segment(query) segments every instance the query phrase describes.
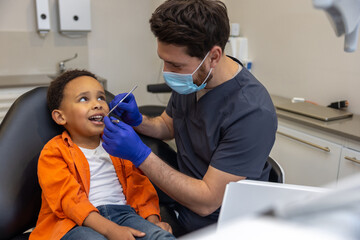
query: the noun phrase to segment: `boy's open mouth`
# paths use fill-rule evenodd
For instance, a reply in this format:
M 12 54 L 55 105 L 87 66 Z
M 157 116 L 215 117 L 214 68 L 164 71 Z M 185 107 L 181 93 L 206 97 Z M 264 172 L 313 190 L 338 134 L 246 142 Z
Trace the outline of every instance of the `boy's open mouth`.
M 92 121 L 99 122 L 103 122 L 104 116 L 100 115 L 96 115 L 89 117 L 89 120 Z

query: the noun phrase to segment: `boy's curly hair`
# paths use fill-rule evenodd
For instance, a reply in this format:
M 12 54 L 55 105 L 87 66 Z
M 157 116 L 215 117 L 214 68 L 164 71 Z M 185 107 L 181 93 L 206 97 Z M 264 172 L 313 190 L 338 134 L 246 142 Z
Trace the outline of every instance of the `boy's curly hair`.
M 67 84 L 74 79 L 78 77 L 84 76 L 88 76 L 98 80 L 96 76 L 92 73 L 86 70 L 80 70 L 76 69 L 74 70 L 70 70 L 65 72 L 59 76 L 54 80 L 51 82 L 47 92 L 47 101 L 48 107 L 51 113 L 54 109 L 59 109 L 60 106 L 63 99 L 63 95 L 64 89 Z

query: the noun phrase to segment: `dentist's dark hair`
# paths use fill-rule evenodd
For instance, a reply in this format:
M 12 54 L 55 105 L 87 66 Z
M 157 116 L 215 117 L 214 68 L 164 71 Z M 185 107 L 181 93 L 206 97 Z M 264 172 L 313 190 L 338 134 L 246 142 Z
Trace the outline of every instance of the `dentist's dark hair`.
M 51 112 L 56 109 L 60 109 L 59 108 L 63 99 L 63 94 L 65 87 L 69 82 L 78 77 L 84 76 L 88 76 L 98 80 L 96 76 L 92 73 L 86 70 L 82 70 L 74 69 L 76 70 L 71 70 L 67 71 L 60 75 L 54 80 L 51 82 L 47 92 L 47 104 L 50 111 Z
M 223 2 L 215 0 L 167 0 L 156 9 L 149 21 L 150 23 L 151 29 L 158 41 L 171 44 L 187 47 L 187 54 L 192 57 L 204 58 L 207 52 L 214 46 L 220 46 L 223 52 L 229 37 L 230 31 L 229 20 L 226 6 Z

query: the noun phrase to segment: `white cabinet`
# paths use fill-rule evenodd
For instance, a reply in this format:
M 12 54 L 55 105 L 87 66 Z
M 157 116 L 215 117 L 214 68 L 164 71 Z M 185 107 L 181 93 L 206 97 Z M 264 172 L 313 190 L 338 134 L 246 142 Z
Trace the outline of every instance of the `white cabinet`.
M 347 148 L 343 148 L 340 161 L 338 178 L 339 180 L 352 175 L 360 173 L 360 152 Z
M 19 96 L 30 90 L 34 88 L 35 87 L 20 87 L 16 88 L 0 88 L 0 125 L 7 112 L 11 106 Z
M 279 125 L 275 143 L 270 156 L 280 163 L 284 170 L 285 174 L 285 182 L 291 184 L 314 186 L 321 186 L 336 181 L 338 173 L 339 163 L 342 147 L 341 145 L 314 136 L 307 133 Z

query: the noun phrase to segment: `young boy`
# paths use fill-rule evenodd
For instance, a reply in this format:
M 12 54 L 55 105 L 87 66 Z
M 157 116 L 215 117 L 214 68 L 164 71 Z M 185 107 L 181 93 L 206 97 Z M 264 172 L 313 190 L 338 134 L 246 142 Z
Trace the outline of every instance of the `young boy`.
M 84 70 L 72 70 L 64 73 L 51 83 L 47 95 L 47 101 L 54 121 L 65 128 L 64 132 L 50 140 L 44 147 L 40 155 L 38 165 L 38 176 L 40 185 L 42 189 L 42 204 L 36 227 L 30 236 L 30 240 L 55 239 L 69 240 L 114 239 L 176 239 L 170 232 L 171 228 L 168 224 L 160 221 L 158 198 L 154 188 L 148 179 L 129 161 L 111 156 L 104 151 L 101 142 L 101 137 L 104 127 L 103 119 L 110 110 L 106 102 L 104 89 L 93 74 Z

